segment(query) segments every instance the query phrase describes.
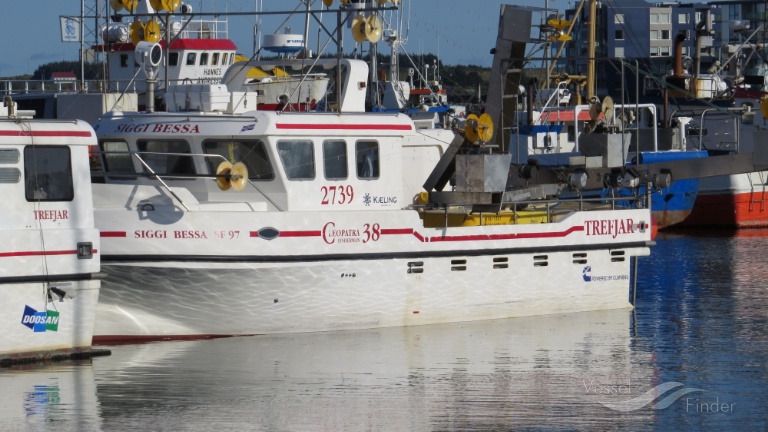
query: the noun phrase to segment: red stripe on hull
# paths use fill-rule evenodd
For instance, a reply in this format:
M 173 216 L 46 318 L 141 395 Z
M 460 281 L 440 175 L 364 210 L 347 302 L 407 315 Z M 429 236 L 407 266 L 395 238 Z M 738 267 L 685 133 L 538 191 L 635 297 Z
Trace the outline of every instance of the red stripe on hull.
M 91 137 L 92 133 L 85 131 L 39 131 L 17 130 L 0 130 L 0 136 L 20 137 L 21 136 L 44 137 Z
M 406 229 L 381 229 L 381 234 L 384 235 L 399 235 L 404 234 L 409 235 L 414 233 L 414 230 L 409 228 L 404 228 Z
M 108 238 L 113 237 L 117 237 L 124 238 L 127 236 L 126 232 L 108 231 L 103 231 L 100 233 L 100 237 L 106 237 Z
M 280 237 L 317 237 L 321 236 L 321 231 L 280 231 Z
M 564 231 L 556 232 L 521 233 L 503 234 L 476 235 L 454 236 L 448 236 L 432 237 L 428 240 L 431 242 L 459 241 L 473 241 L 496 240 L 528 239 L 533 238 L 546 238 L 565 237 L 576 231 L 584 231 L 584 226 L 573 226 Z
M 185 341 L 213 339 L 230 337 L 249 336 L 254 336 L 258 334 L 239 335 L 205 334 L 198 334 L 194 335 L 103 335 L 93 335 L 92 342 L 93 345 L 108 345 L 113 346 L 117 345 L 140 344 L 163 341 Z
M 10 252 L 0 253 L 0 258 L 9 257 L 34 256 L 45 256 L 66 255 L 70 255 L 77 254 L 77 250 L 63 250 L 61 251 L 34 251 L 14 252 Z
M 768 227 L 768 202 L 759 202 L 764 197 L 760 191 L 753 193 L 729 194 L 710 194 L 704 195 L 700 193 L 697 198 L 691 214 L 679 225 L 687 227 L 708 226 L 726 228 Z
M 233 41 L 228 39 L 197 39 L 181 38 L 173 41 L 170 46 L 170 51 L 181 50 L 201 50 L 205 51 L 210 50 L 235 51 L 238 49 Z M 110 44 L 92 45 L 93 49 L 99 52 L 131 52 L 135 51 L 135 45 L 131 43 L 114 43 Z M 166 43 L 164 39 L 158 42 L 165 52 L 166 48 Z

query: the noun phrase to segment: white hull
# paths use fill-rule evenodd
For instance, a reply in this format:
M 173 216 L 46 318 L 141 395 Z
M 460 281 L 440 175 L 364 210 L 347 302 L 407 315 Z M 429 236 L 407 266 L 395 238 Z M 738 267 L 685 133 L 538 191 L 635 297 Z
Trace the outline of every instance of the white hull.
M 416 325 L 631 307 L 629 297 L 631 256 L 649 254 L 642 232 L 619 240 L 591 237 L 583 230 L 585 214 L 576 214 L 557 224 L 451 228 L 431 229 L 407 224 L 418 220 L 414 211 L 388 212 L 383 229 L 412 230 L 415 234 L 385 234 L 373 244 L 329 242 L 322 234 L 323 222 L 311 223 L 304 228 L 319 231 L 316 236 L 280 237 L 268 241 L 251 235 L 263 227 L 295 226 L 302 219 L 316 221 L 335 219 L 337 226 L 360 226 L 373 219 L 364 212 L 352 217 L 330 212 L 294 216 L 256 215 L 252 218 L 215 212 L 193 213 L 171 225 L 154 224 L 149 218 L 131 228 L 107 223 L 121 219 L 97 212 L 100 229 L 110 235 L 125 232 L 125 236 L 103 240 L 111 253 L 103 258 L 106 274 L 97 311 L 95 338 L 96 342 L 320 331 Z M 137 232 L 153 232 L 174 238 L 175 232 L 190 229 L 186 222 L 193 222 L 208 239 L 134 238 Z M 512 232 L 531 238 L 481 241 L 436 241 L 443 236 L 484 236 Z M 642 219 L 648 213 L 624 210 L 600 216 Z M 217 227 L 220 231 L 240 233 L 237 238 L 215 239 L 215 229 L 202 227 Z M 586 264 L 573 258 L 575 253 L 586 253 Z M 585 271 L 593 280 L 585 281 Z
M 0 288 L 2 295 L 0 306 L 0 365 L 44 359 L 58 359 L 90 350 L 100 283 L 98 279 L 100 249 L 99 234 L 94 227 L 93 209 L 88 161 L 88 147 L 96 143 L 94 130 L 82 121 L 6 120 L 0 121 L 0 234 Z
M 768 181 L 768 171 L 758 171 L 746 173 L 721 176 L 707 177 L 699 179 L 700 195 L 727 195 L 750 194 L 759 194 L 763 192 L 765 186 Z
M 0 305 L 0 328 L 6 329 L 0 341 L 0 359 L 53 359 L 90 350 L 94 326 L 95 311 L 98 300 L 100 280 L 91 281 L 65 281 L 55 284 L 68 292 L 72 298 L 51 303 L 46 301 L 46 289 L 44 283 L 23 283 L 3 285 L 4 300 Z M 30 318 L 25 319 L 25 313 L 29 307 L 38 312 L 52 311 L 59 314 L 51 317 L 50 326 L 32 324 Z M 25 325 L 25 321 L 31 326 Z
M 729 228 L 768 227 L 768 189 L 768 171 L 753 172 L 703 178 L 699 180 L 699 194 L 692 213 L 683 225 L 696 226 L 712 226 Z M 709 131 L 708 135 L 703 138 L 704 148 L 735 150 L 735 143 L 738 142 L 740 152 L 753 152 L 756 146 L 764 144 L 768 138 L 760 110 L 755 110 L 754 121 L 748 124 L 741 124 L 738 138 L 734 132 L 734 121 L 730 119 L 709 121 L 704 124 Z M 746 100 L 737 100 L 737 105 L 753 102 Z

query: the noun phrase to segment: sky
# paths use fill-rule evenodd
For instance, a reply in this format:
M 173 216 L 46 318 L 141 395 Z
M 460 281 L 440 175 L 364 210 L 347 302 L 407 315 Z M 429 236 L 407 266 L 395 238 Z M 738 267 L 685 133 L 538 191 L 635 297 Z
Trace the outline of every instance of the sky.
M 404 0 L 403 7 L 410 10 L 410 25 L 404 50 L 412 55 L 422 53 L 437 53 L 445 64 L 475 64 L 489 67 L 492 57 L 489 53 L 495 42 L 498 14 L 502 3 L 521 5 L 544 5 L 544 0 L 505 1 L 501 0 Z M 80 43 L 61 43 L 60 16 L 80 16 L 81 0 L 24 0 L 18 1 L 0 0 L 3 10 L 0 16 L 0 25 L 5 36 L 0 39 L 0 76 L 14 76 L 33 72 L 39 65 L 56 61 L 79 60 Z M 292 10 L 299 4 L 299 0 L 188 0 L 194 11 L 253 11 L 258 2 L 262 2 L 264 10 L 275 11 Z M 253 38 L 254 17 L 229 17 L 229 36 L 243 54 L 253 54 Z M 281 20 L 275 16 L 261 18 L 263 32 L 272 33 L 281 28 Z M 289 24 L 293 33 L 303 33 L 303 19 L 296 17 Z M 564 9 L 570 4 L 565 0 L 547 0 L 550 7 Z M 317 26 L 313 25 L 309 39 L 311 48 L 316 47 Z M 98 0 L 84 0 L 87 16 L 89 8 L 94 8 Z M 379 51 L 389 53 L 389 46 L 380 41 Z M 351 35 L 348 31 L 346 51 L 352 50 Z M 93 36 L 86 36 L 86 41 L 93 41 Z M 315 5 L 322 5 L 321 0 L 315 0 Z M 335 0 L 333 7 L 337 7 L 340 0 Z
M 500 4 L 508 4 L 543 7 L 546 3 L 550 8 L 562 10 L 572 6 L 573 0 L 403 0 L 401 9 L 409 11 L 410 23 L 403 48 L 408 54 L 437 53 L 444 64 L 473 64 L 490 67 L 492 59 L 490 51 L 495 44 Z M 0 20 L 0 27 L 5 35 L 0 41 L 0 76 L 12 76 L 33 72 L 41 64 L 58 61 L 79 59 L 79 43 L 61 43 L 60 16 L 80 16 L 80 0 L 0 0 L 3 10 Z M 187 0 L 195 11 L 219 11 L 242 12 L 255 10 L 256 4 L 261 3 L 266 11 L 294 10 L 299 0 Z M 253 54 L 255 17 L 229 17 L 229 36 L 243 54 Z M 262 19 L 262 32 L 271 33 L 282 29 L 280 17 L 269 16 Z M 292 33 L 303 33 L 303 18 L 295 17 L 289 23 Z M 316 47 L 317 25 L 312 25 L 308 44 L 310 48 Z M 87 16 L 90 9 L 103 0 L 84 0 Z M 351 35 L 348 31 L 345 51 L 352 50 Z M 389 53 L 389 45 L 379 42 L 379 51 Z M 321 0 L 313 0 L 316 8 L 322 4 Z M 93 36 L 86 35 L 86 41 L 93 41 Z M 334 8 L 338 6 L 340 0 L 334 0 Z

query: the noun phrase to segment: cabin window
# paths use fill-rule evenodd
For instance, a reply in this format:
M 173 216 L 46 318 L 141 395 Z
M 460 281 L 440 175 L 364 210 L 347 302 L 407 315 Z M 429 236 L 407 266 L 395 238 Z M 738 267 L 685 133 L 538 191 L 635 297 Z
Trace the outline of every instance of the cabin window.
M 15 167 L 0 167 L 0 183 L 18 183 L 21 178 L 21 173 L 19 169 Z M 16 165 L 20 160 L 20 152 L 16 149 L 0 149 L 0 164 L 11 164 Z
M 206 66 L 208 63 L 208 53 L 201 53 L 200 56 L 200 60 L 199 65 L 202 66 Z
M 18 183 L 20 179 L 21 174 L 18 168 L 8 168 L 0 167 L 0 183 L 4 184 L 9 183 Z
M 169 66 L 178 66 L 179 54 L 178 52 L 172 52 L 168 54 L 168 60 Z
M 280 141 L 277 143 L 278 153 L 287 177 L 291 180 L 306 180 L 315 178 L 315 169 L 313 145 L 311 141 L 303 141 L 298 140 L 294 141 Z
M 189 66 L 193 66 L 195 65 L 196 57 L 196 53 L 188 53 L 187 56 L 186 65 Z
M 37 145 L 33 146 L 26 146 L 24 150 L 24 165 L 25 193 L 27 201 L 72 201 L 74 197 L 71 160 L 69 147 L 63 146 L 48 146 Z
M 203 142 L 204 153 L 211 155 L 219 155 L 223 158 L 213 157 L 207 157 L 206 160 L 211 173 L 216 173 L 218 166 L 225 160 L 233 164 L 237 162 L 242 162 L 247 166 L 249 179 L 254 180 L 271 180 L 275 178 L 274 169 L 271 163 L 266 147 L 262 141 L 257 140 L 222 141 L 207 140 Z
M 124 141 L 101 141 L 99 145 L 102 152 L 102 160 L 105 168 L 106 174 L 129 175 L 135 175 L 136 173 L 134 166 L 133 159 L 129 152 L 128 144 Z
M 341 140 L 328 140 L 323 142 L 323 159 L 325 178 L 329 180 L 340 180 L 347 179 L 348 175 L 347 160 L 347 153 L 346 142 Z
M 128 66 L 128 55 L 126 54 L 121 54 L 120 57 L 120 67 L 125 68 L 129 67 Z
M 218 65 L 218 64 L 220 53 L 213 53 L 212 56 L 211 61 L 211 65 L 214 66 Z
M 195 174 L 194 161 L 192 156 L 188 156 L 182 155 L 190 153 L 190 146 L 186 141 L 180 140 L 138 140 L 139 155 L 156 174 L 165 175 L 177 175 L 182 176 Z
M 361 179 L 375 179 L 379 177 L 379 146 L 377 142 L 373 141 L 358 141 L 356 144 L 356 156 L 357 176 Z
M 15 164 L 19 162 L 20 158 L 20 152 L 16 149 L 0 149 L 0 164 Z
M 227 65 L 228 55 L 228 53 L 223 53 L 222 55 L 222 59 L 221 64 L 223 65 Z

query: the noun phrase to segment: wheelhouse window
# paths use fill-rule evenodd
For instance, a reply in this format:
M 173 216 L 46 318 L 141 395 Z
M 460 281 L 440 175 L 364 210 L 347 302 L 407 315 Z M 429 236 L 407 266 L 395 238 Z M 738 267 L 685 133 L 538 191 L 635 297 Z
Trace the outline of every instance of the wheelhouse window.
M 70 148 L 63 146 L 37 146 L 26 146 L 24 150 L 24 167 L 25 193 L 27 201 L 72 201 L 74 197 Z
M 136 173 L 132 157 L 128 152 L 129 150 L 127 142 L 123 141 L 101 141 L 99 145 L 102 152 L 102 162 L 105 169 L 105 174 L 110 175 L 135 175 Z
M 205 158 L 210 172 L 215 174 L 219 165 L 226 160 L 231 163 L 242 162 L 247 166 L 249 179 L 254 180 L 271 180 L 275 178 L 274 169 L 270 160 L 265 144 L 259 140 L 250 140 L 228 141 L 207 140 L 203 142 L 204 153 L 211 155 L 219 155 L 223 158 L 209 157 Z
M 356 156 L 357 176 L 361 179 L 375 179 L 379 177 L 379 146 L 377 142 L 373 141 L 359 141 L 355 143 Z
M 5 167 L 1 165 L 10 164 L 16 165 L 20 160 L 20 154 L 19 150 L 14 148 L 15 149 L 0 149 L 0 183 L 18 183 L 21 179 L 21 171 L 16 167 Z
M 200 56 L 200 60 L 199 65 L 202 66 L 206 66 L 208 63 L 208 53 L 201 53 Z
M 222 55 L 222 59 L 221 64 L 223 65 L 227 65 L 228 55 L 228 53 L 223 53 Z
M 211 63 L 212 66 L 214 66 L 218 65 L 220 53 L 217 52 L 212 54 Z
M 190 146 L 186 141 L 180 140 L 140 140 L 138 143 L 139 155 L 156 174 L 163 175 L 174 175 L 183 176 L 196 174 L 193 157 L 183 155 L 190 153 Z
M 120 57 L 120 67 L 125 68 L 129 67 L 128 66 L 128 55 L 126 54 L 121 54 Z
M 348 175 L 347 158 L 347 151 L 346 142 L 341 140 L 328 140 L 323 142 L 323 161 L 325 178 L 329 180 L 340 180 L 347 179 Z
M 307 180 L 315 178 L 315 172 L 314 151 L 312 141 L 295 140 L 297 141 L 280 141 L 277 143 L 278 153 L 287 176 L 291 180 Z
M 189 66 L 193 66 L 195 65 L 196 57 L 196 53 L 192 52 L 194 53 L 189 53 L 187 54 L 186 65 Z
M 168 58 L 169 66 L 174 67 L 174 66 L 178 66 L 179 60 L 179 53 L 177 52 L 172 52 L 168 54 Z

